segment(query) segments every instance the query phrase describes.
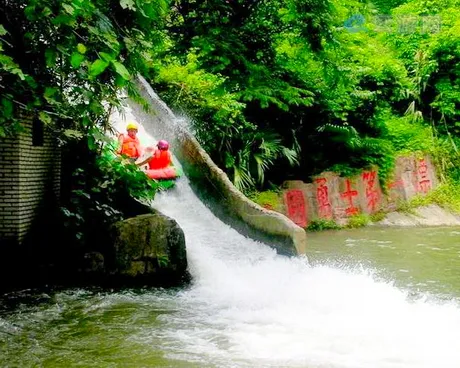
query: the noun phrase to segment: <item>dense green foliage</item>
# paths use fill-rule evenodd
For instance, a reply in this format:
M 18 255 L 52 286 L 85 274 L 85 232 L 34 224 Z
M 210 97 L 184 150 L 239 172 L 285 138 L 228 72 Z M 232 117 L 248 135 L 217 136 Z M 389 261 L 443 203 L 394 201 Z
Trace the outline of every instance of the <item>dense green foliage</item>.
M 446 168 L 457 158 L 452 154 L 458 127 L 458 100 L 457 54 L 458 44 L 458 2 L 452 0 L 442 3 L 421 1 L 365 2 L 356 0 L 323 2 L 287 0 L 283 1 L 222 2 L 192 3 L 177 1 L 168 26 L 170 41 L 165 57 L 158 59 L 150 78 L 164 99 L 181 113 L 191 117 L 198 138 L 219 165 L 225 169 L 237 186 L 244 189 L 270 182 L 277 184 L 290 177 L 308 180 L 310 176 L 325 170 L 334 170 L 346 175 L 368 166 L 379 166 L 381 180 L 386 180 L 393 167 L 395 155 L 411 152 L 428 152 L 445 161 L 441 164 Z M 305 33 L 306 19 L 313 21 L 317 26 Z M 322 22 L 316 20 L 320 11 Z
M 120 1 L 100 0 L 3 0 L 0 7 L 0 130 L 0 137 L 11 135 L 20 129 L 21 115 L 28 115 L 40 120 L 52 132 L 63 147 L 63 182 L 62 203 L 67 225 L 77 234 L 77 238 L 90 237 L 94 232 L 89 231 L 100 225 L 108 226 L 123 215 L 115 200 L 126 193 L 152 195 L 152 182 L 143 174 L 136 169 L 107 159 L 101 152 L 106 143 L 105 132 L 111 110 L 120 106 L 120 92 L 123 88 L 135 99 L 136 94 L 132 84 L 135 73 L 146 73 L 152 60 L 155 49 L 163 45 L 162 29 L 163 19 L 167 14 L 168 6 L 167 0 L 124 0 Z
M 288 111 L 293 104 L 301 109 L 312 104 L 313 94 L 306 80 L 302 78 L 284 62 L 281 47 L 286 35 L 311 53 L 323 50 L 322 39 L 329 36 L 330 3 L 319 0 L 312 1 L 290 0 L 262 1 L 261 0 L 224 2 L 217 0 L 204 3 L 179 1 L 174 4 L 172 21 L 168 25 L 172 41 L 168 53 L 175 55 L 159 63 L 157 77 L 152 79 L 164 97 L 172 106 L 184 110 L 195 120 L 198 137 L 219 165 L 225 168 L 237 186 L 243 188 L 263 183 L 267 169 L 279 162 L 291 166 L 297 164 L 299 157 L 298 143 L 292 131 L 298 126 L 297 118 Z
M 61 1 L 51 0 L 28 0 L 16 1 L 4 0 L 0 16 L 0 53 L 1 101 L 3 108 L 0 117 L 2 135 L 8 132 L 10 126 L 18 123 L 19 112 L 34 114 L 58 133 L 64 133 L 64 137 L 97 137 L 96 130 L 105 124 L 107 119 L 107 102 L 112 106 L 118 106 L 117 90 L 125 86 L 131 93 L 130 83 L 132 74 L 145 72 L 152 57 L 151 52 L 159 38 L 161 13 L 166 10 L 166 1 L 142 1 L 76 0 Z M 89 139 L 88 143 L 94 146 L 94 139 Z
M 314 232 L 328 230 L 337 230 L 342 228 L 340 226 L 336 224 L 336 222 L 332 220 L 319 219 L 317 220 L 312 220 L 309 224 L 306 230 L 310 232 Z
M 104 213 L 108 206 L 112 208 L 110 191 L 96 196 L 92 189 L 108 183 L 126 182 L 119 187 L 129 191 L 126 181 L 134 182 L 139 194 L 151 184 L 127 166 L 100 159 L 106 140 L 104 136 L 110 111 L 121 106 L 119 93 L 122 89 L 138 100 L 132 81 L 137 73 L 145 75 L 164 99 L 180 114 L 190 117 L 197 138 L 238 187 L 247 191 L 278 184 L 289 178 L 306 179 L 326 169 L 348 174 L 367 166 L 379 166 L 381 180 L 386 180 L 392 169 L 396 155 L 411 152 L 428 152 L 434 156 L 444 177 L 454 183 L 460 179 L 458 147 L 460 128 L 460 0 L 394 0 L 390 1 L 338 0 L 210 0 L 205 2 L 180 0 L 3 0 L 0 11 L 0 137 L 20 130 L 20 114 L 32 114 L 53 130 L 66 151 L 72 154 L 67 175 L 84 172 L 79 181 L 68 186 L 69 199 L 89 195 L 92 199 L 80 207 L 83 212 L 90 203 L 100 203 L 90 211 Z M 81 211 L 72 204 L 65 208 L 77 221 Z

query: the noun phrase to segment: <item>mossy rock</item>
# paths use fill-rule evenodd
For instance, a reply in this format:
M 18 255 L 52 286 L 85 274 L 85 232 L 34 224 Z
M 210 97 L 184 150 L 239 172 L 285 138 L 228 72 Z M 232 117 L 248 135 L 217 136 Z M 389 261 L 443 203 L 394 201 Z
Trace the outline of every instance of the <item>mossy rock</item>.
M 265 191 L 261 192 L 258 192 L 252 195 L 251 198 L 254 202 L 267 209 L 276 211 L 281 212 L 282 206 L 282 198 L 279 192 L 273 191 Z
M 175 220 L 158 213 L 138 216 L 116 223 L 113 228 L 113 245 L 111 261 L 108 265 L 110 274 L 115 277 L 131 283 L 139 280 L 143 284 L 154 286 L 168 286 L 180 283 L 187 278 L 187 264 L 185 240 L 184 233 Z

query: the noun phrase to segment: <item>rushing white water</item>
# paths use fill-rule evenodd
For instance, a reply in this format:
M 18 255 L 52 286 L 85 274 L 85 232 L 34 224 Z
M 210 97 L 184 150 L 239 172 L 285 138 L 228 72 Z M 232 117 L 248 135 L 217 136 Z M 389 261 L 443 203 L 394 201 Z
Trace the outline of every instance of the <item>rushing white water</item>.
M 171 357 L 194 360 L 198 359 L 224 366 L 303 367 L 347 367 L 354 368 L 405 367 L 460 367 L 460 309 L 455 302 L 441 304 L 424 300 L 410 301 L 406 293 L 387 282 L 377 281 L 365 270 L 348 270 L 324 266 L 310 267 L 305 259 L 280 257 L 268 247 L 244 237 L 220 221 L 197 199 L 184 178 L 172 193 L 162 194 L 155 200 L 155 207 L 176 220 L 185 231 L 190 267 L 194 281 L 193 286 L 179 295 L 178 304 L 182 307 L 176 313 L 164 315 L 162 337 L 171 343 L 167 345 Z
M 376 280 L 370 271 L 361 269 L 350 269 L 334 266 L 310 266 L 305 258 L 288 258 L 278 255 L 269 247 L 243 236 L 216 218 L 194 194 L 185 178 L 181 178 L 174 190 L 158 195 L 152 206 L 176 220 L 185 232 L 189 265 L 193 280 L 192 287 L 173 296 L 174 313 L 161 315 L 162 328 L 145 331 L 138 338 L 141 342 L 161 344 L 161 348 L 169 358 L 197 362 L 205 366 L 234 367 L 247 366 L 256 367 L 405 368 L 460 367 L 460 308 L 456 301 L 440 302 L 424 299 L 412 300 L 406 291 L 397 288 L 389 281 Z M 143 137 L 144 142 L 154 140 L 148 135 Z

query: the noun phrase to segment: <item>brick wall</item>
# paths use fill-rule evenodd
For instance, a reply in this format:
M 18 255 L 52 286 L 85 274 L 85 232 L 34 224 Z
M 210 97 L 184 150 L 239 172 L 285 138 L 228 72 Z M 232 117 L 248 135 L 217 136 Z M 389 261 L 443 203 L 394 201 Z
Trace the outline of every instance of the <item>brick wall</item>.
M 0 238 L 3 242 L 10 241 L 14 241 L 18 239 L 19 223 L 19 213 L 16 206 L 18 206 L 20 201 L 18 184 L 19 182 L 19 147 L 14 140 L 0 139 Z
M 22 122 L 24 130 L 14 138 L 0 138 L 0 243 L 6 243 L 21 244 L 25 236 L 38 216 L 46 215 L 47 205 L 51 205 L 59 196 L 60 180 L 60 156 L 56 140 L 51 131 L 43 127 L 41 123 L 25 117 Z

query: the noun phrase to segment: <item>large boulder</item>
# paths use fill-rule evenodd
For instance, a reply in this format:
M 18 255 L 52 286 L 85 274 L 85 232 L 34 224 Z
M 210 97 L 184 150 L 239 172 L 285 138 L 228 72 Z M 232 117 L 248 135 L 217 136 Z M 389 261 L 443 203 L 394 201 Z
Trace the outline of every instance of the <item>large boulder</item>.
M 175 220 L 159 213 L 141 215 L 116 223 L 113 229 L 113 244 L 111 260 L 107 265 L 109 273 L 114 277 L 133 282 L 139 281 L 149 286 L 169 286 L 179 284 L 188 278 L 185 240 L 184 233 Z

